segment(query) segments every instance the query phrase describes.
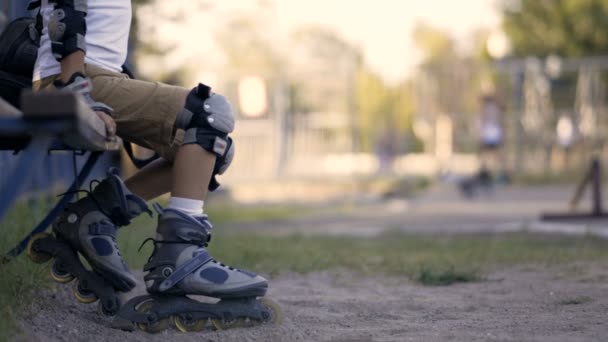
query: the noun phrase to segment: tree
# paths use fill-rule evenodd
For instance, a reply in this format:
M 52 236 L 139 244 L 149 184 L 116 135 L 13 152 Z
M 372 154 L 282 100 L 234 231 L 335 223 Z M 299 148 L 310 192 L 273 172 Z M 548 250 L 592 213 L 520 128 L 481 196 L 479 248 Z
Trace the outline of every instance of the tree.
M 424 65 L 438 64 L 455 56 L 456 54 L 454 41 L 447 33 L 439 29 L 433 27 L 419 20 L 416 24 L 412 33 L 412 37 L 415 43 L 423 53 Z
M 283 59 L 280 53 L 272 42 L 272 38 L 269 34 L 272 30 L 259 15 L 252 13 L 239 16 L 228 21 L 220 30 L 216 35 L 216 42 L 224 54 L 225 62 L 226 66 L 233 72 L 244 74 L 255 74 L 268 78 L 272 78 L 281 74 L 284 67 Z
M 543 57 L 554 54 L 564 57 L 571 57 L 608 54 L 608 0 L 519 0 L 515 2 L 511 0 L 503 3 L 503 27 L 512 44 L 514 56 L 527 56 L 532 55 Z
M 466 150 L 474 145 L 470 140 L 475 139 L 472 135 L 462 132 L 470 132 L 477 119 L 479 108 L 478 100 L 480 95 L 490 90 L 495 82 L 495 75 L 488 69 L 483 67 L 489 57 L 485 45 L 489 32 L 483 29 L 477 29 L 470 34 L 471 50 L 467 52 L 459 51 L 452 36 L 447 32 L 422 22 L 418 22 L 412 34 L 414 41 L 423 54 L 423 59 L 415 80 L 415 87 L 416 121 L 432 126 L 437 118 L 442 115 L 448 115 L 452 120 L 454 131 L 461 134 L 454 134 L 454 144 L 456 148 Z M 433 139 L 428 136 L 428 142 L 432 143 Z
M 308 104 L 308 107 L 316 111 L 322 111 L 348 113 L 353 111 L 352 99 L 354 79 L 362 59 L 362 54 L 357 47 L 332 30 L 322 26 L 306 26 L 293 33 L 293 43 L 290 52 L 291 77 L 296 87 L 300 89 L 301 100 Z
M 375 149 L 375 145 L 381 140 L 392 139 L 391 143 L 395 148 L 400 149 L 403 141 L 411 134 L 412 116 L 414 109 L 413 91 L 411 82 L 406 82 L 393 86 L 388 86 L 381 77 L 363 65 L 358 72 L 355 84 L 355 98 L 358 130 L 360 143 L 362 151 L 371 151 Z

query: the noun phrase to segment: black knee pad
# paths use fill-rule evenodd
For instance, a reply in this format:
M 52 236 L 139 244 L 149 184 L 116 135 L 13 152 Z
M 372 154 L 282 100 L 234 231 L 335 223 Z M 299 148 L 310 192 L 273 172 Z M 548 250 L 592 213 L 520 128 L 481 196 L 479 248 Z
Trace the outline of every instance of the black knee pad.
M 224 174 L 227 169 L 228 169 L 232 162 L 234 157 L 235 149 L 233 140 L 229 137 L 227 137 L 228 143 L 228 147 L 225 154 L 217 157 L 214 167 L 213 174 L 208 187 L 209 191 L 215 191 L 220 185 L 218 181 L 216 176 Z
M 210 87 L 199 83 L 199 86 L 194 88 L 188 95 L 184 109 L 177 116 L 176 127 L 186 130 L 183 144 L 197 144 L 210 153 L 214 153 L 217 157 L 213 175 L 209 187 L 211 191 L 215 190 L 219 185 L 215 177 L 216 175 L 224 173 L 232 161 L 234 154 L 234 145 L 232 139 L 227 135 L 234 130 L 235 122 L 231 106 L 225 97 L 221 95 L 213 93 Z
M 48 25 L 48 31 L 51 42 L 52 52 L 55 58 L 60 61 L 65 57 L 79 50 L 86 52 L 85 36 L 86 32 L 86 26 L 87 0 L 54 0 L 50 2 L 56 4 L 51 14 Z
M 224 96 L 211 92 L 211 88 L 200 83 L 199 86 L 193 89 L 189 94 L 186 100 L 185 108 L 178 114 L 178 118 L 176 124 L 178 128 L 182 128 L 186 130 L 186 134 L 184 140 L 184 144 L 197 144 L 207 151 L 215 154 L 219 157 L 225 155 L 229 147 L 228 134 L 234 130 L 235 122 L 231 106 Z

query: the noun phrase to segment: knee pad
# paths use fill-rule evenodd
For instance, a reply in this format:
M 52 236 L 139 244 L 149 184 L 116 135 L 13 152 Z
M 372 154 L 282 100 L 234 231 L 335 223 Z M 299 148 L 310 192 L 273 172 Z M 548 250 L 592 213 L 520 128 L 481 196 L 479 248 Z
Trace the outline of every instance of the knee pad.
M 86 51 L 85 37 L 86 31 L 86 26 L 87 0 L 52 0 L 55 6 L 50 16 L 48 26 L 48 30 L 51 43 L 52 52 L 55 58 L 60 61 L 65 57 L 79 50 Z
M 197 144 L 210 153 L 214 153 L 217 157 L 212 178 L 208 187 L 210 191 L 216 190 L 220 186 L 215 176 L 223 174 L 230 165 L 234 156 L 234 145 L 232 139 L 227 135 L 234 131 L 235 121 L 231 106 L 224 96 L 212 92 L 210 87 L 199 83 L 199 86 L 193 89 L 188 95 L 184 109 L 179 113 L 176 122 L 176 127 L 187 130 L 183 144 Z
M 215 191 L 220 185 L 215 176 L 224 174 L 231 164 L 233 160 L 235 151 L 233 140 L 229 137 L 227 137 L 228 143 L 228 147 L 226 153 L 222 156 L 218 156 L 215 163 L 212 177 L 209 184 L 208 189 L 211 191 Z
M 229 143 L 228 134 L 234 130 L 235 122 L 231 106 L 224 96 L 211 92 L 211 88 L 200 83 L 199 86 L 193 89 L 188 95 L 184 109 L 178 114 L 176 126 L 186 130 L 186 134 L 184 138 L 184 144 L 197 144 L 207 151 L 215 154 L 219 157 L 226 155 L 229 148 Z

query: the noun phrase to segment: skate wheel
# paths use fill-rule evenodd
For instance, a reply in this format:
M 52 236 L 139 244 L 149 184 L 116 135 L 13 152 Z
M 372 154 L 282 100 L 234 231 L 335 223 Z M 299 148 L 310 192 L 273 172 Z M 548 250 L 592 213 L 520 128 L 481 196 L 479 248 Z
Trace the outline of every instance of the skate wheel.
M 76 298 L 80 303 L 89 304 L 95 302 L 98 298 L 96 294 L 94 292 L 84 289 L 82 285 L 80 279 L 75 285 L 73 288 L 73 293 Z
M 203 330 L 207 327 L 207 323 L 208 323 L 207 319 L 201 320 L 196 320 L 189 318 L 187 314 L 182 315 L 177 315 L 173 317 L 174 324 L 178 330 L 185 333 L 190 332 L 199 332 Z
M 39 240 L 53 237 L 50 233 L 42 232 L 44 233 L 39 233 L 31 237 L 28 242 L 27 249 L 27 254 L 30 259 L 35 263 L 41 264 L 49 261 L 52 257 L 52 255 L 44 252 L 39 252 L 35 250 L 35 243 Z
M 282 310 L 278 303 L 268 298 L 263 298 L 258 301 L 261 305 L 268 309 L 268 317 L 264 317 L 263 323 L 268 324 L 280 325 L 283 321 L 283 315 Z
M 55 259 L 50 270 L 50 273 L 53 280 L 59 283 L 63 284 L 68 283 L 74 279 L 73 275 L 67 271 L 65 269 L 64 265 L 57 259 Z
M 109 299 L 105 301 L 101 300 L 101 298 L 98 302 L 97 307 L 97 313 L 101 316 L 108 317 L 112 317 L 116 315 L 120 308 L 120 301 L 118 297 L 113 298 L 115 299 Z
M 216 331 L 227 330 L 227 329 L 238 328 L 247 326 L 246 322 L 244 318 L 238 318 L 229 320 L 219 319 L 211 319 L 211 322 Z
M 148 323 L 137 323 L 137 327 L 141 330 L 148 333 L 158 333 L 166 329 L 170 326 L 171 322 L 170 318 L 159 319 L 152 311 L 153 305 L 153 300 L 149 300 L 142 303 L 135 309 L 139 313 L 150 314 L 148 318 L 150 322 Z

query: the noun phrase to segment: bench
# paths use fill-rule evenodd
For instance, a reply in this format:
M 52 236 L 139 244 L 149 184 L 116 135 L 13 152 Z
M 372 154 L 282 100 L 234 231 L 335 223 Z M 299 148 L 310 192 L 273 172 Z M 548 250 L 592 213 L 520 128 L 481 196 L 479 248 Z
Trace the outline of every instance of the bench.
M 26 247 L 30 237 L 45 230 L 73 197 L 73 193 L 88 176 L 102 153 L 106 151 L 117 151 L 123 145 L 119 138 L 109 140 L 106 134 L 105 124 L 83 101 L 78 94 L 54 92 L 34 92 L 25 90 L 21 97 L 22 110 L 18 110 L 0 98 L 0 150 L 15 151 L 18 159 L 6 180 L 0 184 L 0 221 L 27 183 L 31 170 L 38 169 L 47 151 L 89 151 L 90 155 L 66 194 L 40 223 L 14 248 L 3 257 L 3 263 L 20 254 Z

